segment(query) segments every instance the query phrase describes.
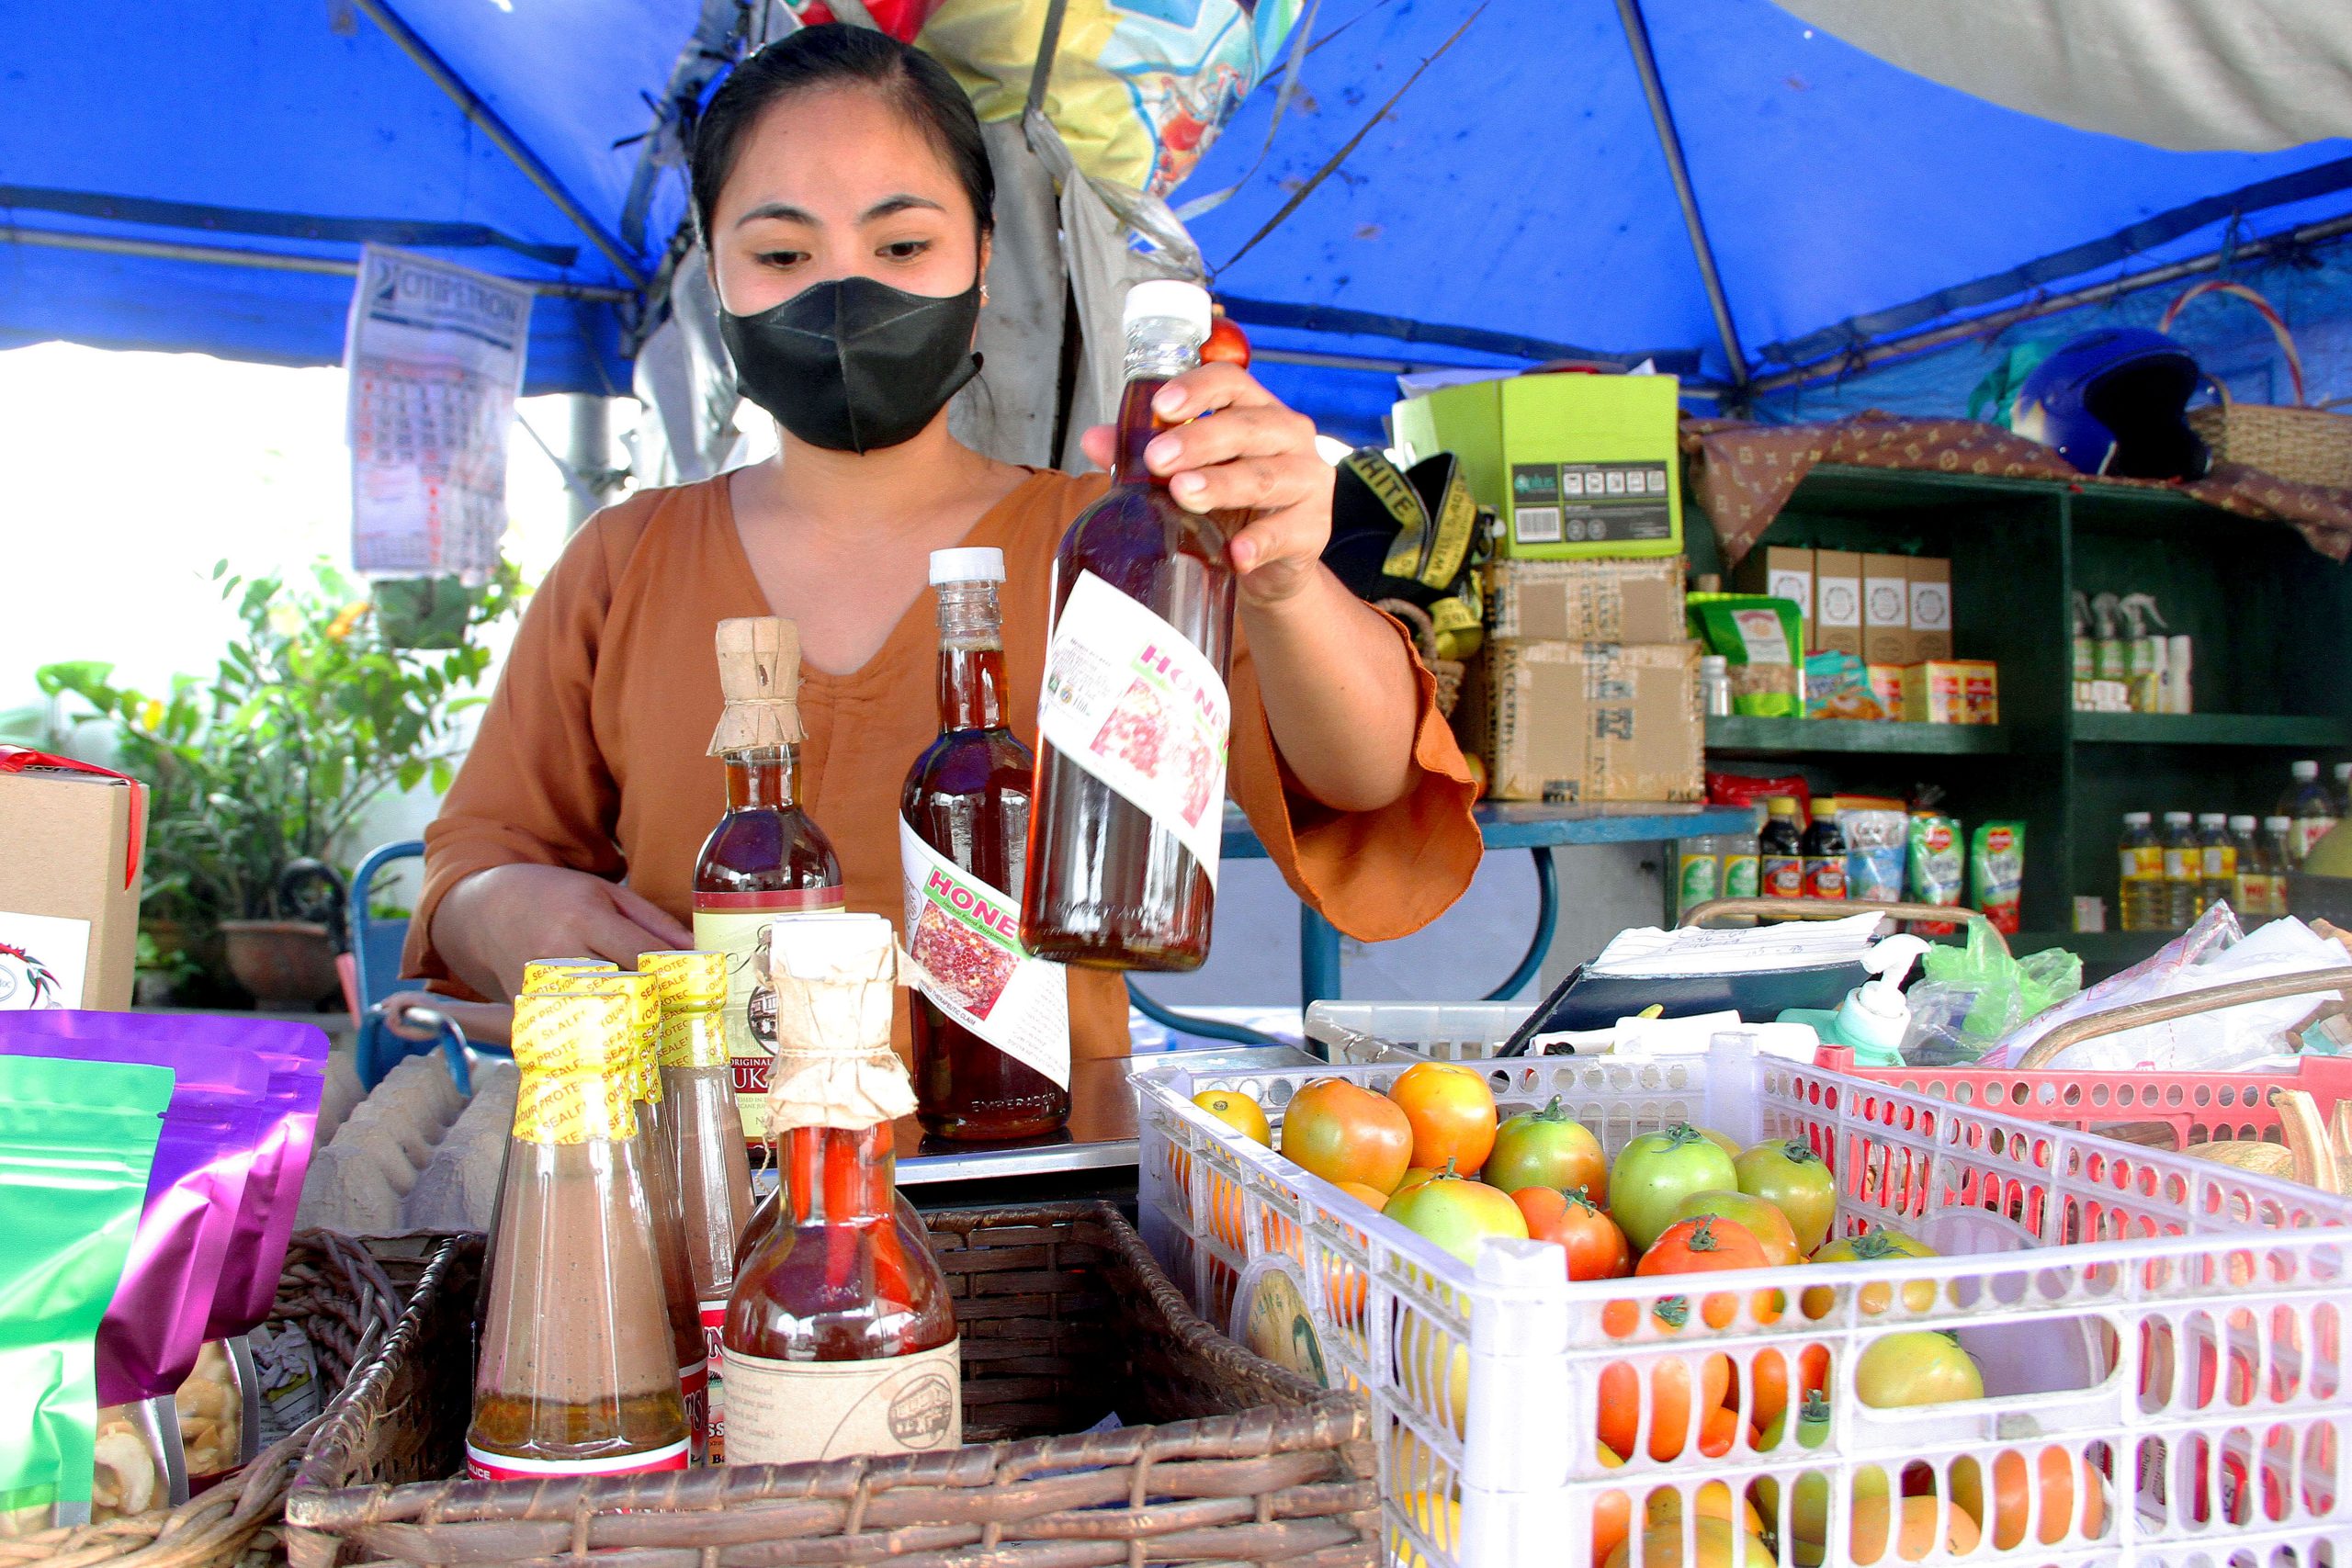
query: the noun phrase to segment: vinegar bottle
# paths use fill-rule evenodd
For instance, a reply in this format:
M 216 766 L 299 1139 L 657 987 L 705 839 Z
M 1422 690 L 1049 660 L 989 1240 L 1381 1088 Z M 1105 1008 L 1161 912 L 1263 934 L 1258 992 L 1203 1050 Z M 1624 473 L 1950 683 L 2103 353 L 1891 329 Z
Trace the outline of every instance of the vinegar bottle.
M 484 1322 L 466 1451 L 469 1476 L 489 1481 L 684 1470 L 689 1461 L 690 1436 L 655 1258 L 627 1072 L 628 1001 L 622 996 L 562 993 L 526 996 L 517 999 L 512 1046 L 521 1075 L 497 1224 L 489 1260 Z
M 2169 915 L 2163 846 L 2153 829 L 2153 817 L 2149 812 L 2135 811 L 2123 814 L 2124 831 L 2119 842 L 2119 929 L 2129 931 L 2166 930 Z
M 735 1276 L 736 1245 L 752 1210 L 749 1167 L 721 1021 L 727 981 L 725 954 L 702 952 L 657 952 L 639 955 L 640 970 L 652 976 L 662 1010 L 660 1067 L 673 1140 L 680 1226 L 707 1363 L 707 1457 L 713 1464 L 724 1461 L 724 1392 L 718 1350 L 726 1304 Z
M 695 869 L 693 925 L 695 948 L 728 954 L 729 987 L 723 1017 L 744 1139 L 762 1144 L 769 1047 L 751 1028 L 750 1004 L 758 972 L 753 961 L 763 929 L 779 914 L 840 908 L 843 898 L 840 865 L 829 840 L 798 805 L 797 766 L 801 730 L 797 705 L 799 657 L 797 626 L 787 618 L 752 617 L 719 621 L 716 640 L 725 706 L 709 750 L 726 764 L 728 808 L 702 847 Z
M 1022 918 L 1022 941 L 1040 959 L 1099 967 L 1190 971 L 1207 954 L 1225 795 L 1235 581 L 1225 550 L 1238 517 L 1186 513 L 1146 465 L 1143 450 L 1161 427 L 1150 402 L 1166 381 L 1194 367 L 1211 320 L 1206 294 L 1194 285 L 1153 279 L 1134 287 L 1125 303 L 1125 369 L 1112 487 L 1071 524 L 1056 556 L 1052 592 L 1054 618 L 1038 710 L 1038 761 Z
M 845 915 L 778 922 L 772 953 L 780 1021 L 775 1080 L 783 1088 L 768 1110 L 782 1176 L 775 1224 L 742 1259 L 721 1330 L 729 1464 L 775 1463 L 953 1449 L 961 1438 L 959 1339 L 944 1278 L 921 1236 L 899 1221 L 892 1120 L 912 1108 L 913 1094 L 889 1041 L 890 997 L 897 969 L 892 927 L 879 918 Z
M 2200 856 L 2200 883 L 2197 908 L 2199 914 L 2217 904 L 2229 901 L 2233 894 L 2236 871 L 2236 847 L 2229 833 L 2226 813 L 2203 813 L 2198 818 Z M 2236 912 L 2243 918 L 2245 913 L 2241 907 Z
M 2192 813 L 2170 810 L 2165 814 L 2162 844 L 2166 929 L 2179 930 L 2193 925 L 2198 914 L 2198 898 L 2201 888 L 2202 852 L 2194 831 Z
M 940 735 L 914 761 L 900 796 L 906 942 L 919 971 L 910 1013 L 918 1117 L 926 1132 L 953 1140 L 1010 1139 L 1051 1134 L 1069 1119 L 1069 1054 L 1066 972 L 1033 957 L 1021 944 L 1019 921 L 1035 759 L 1006 725 L 999 585 L 1005 575 L 1001 550 L 974 547 L 933 552 L 930 575 L 938 598 Z

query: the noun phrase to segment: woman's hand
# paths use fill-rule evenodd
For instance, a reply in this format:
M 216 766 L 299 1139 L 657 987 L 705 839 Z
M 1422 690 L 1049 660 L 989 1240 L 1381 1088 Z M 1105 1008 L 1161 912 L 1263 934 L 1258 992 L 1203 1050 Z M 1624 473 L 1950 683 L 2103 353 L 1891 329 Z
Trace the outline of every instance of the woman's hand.
M 519 863 L 490 868 L 465 878 L 450 890 L 434 913 L 432 942 L 456 976 L 486 997 L 510 998 L 520 992 L 524 964 L 535 958 L 582 956 L 604 958 L 631 968 L 641 952 L 690 948 L 693 942 L 691 931 L 630 888 L 582 871 Z
M 1314 576 L 1330 533 L 1334 471 L 1316 451 L 1313 422 L 1285 407 L 1243 369 L 1227 363 L 1210 363 L 1170 381 L 1155 397 L 1154 412 L 1169 423 L 1190 421 L 1159 434 L 1145 449 L 1149 470 L 1170 478 L 1170 493 L 1186 511 L 1256 513 L 1255 518 L 1231 539 L 1227 547 L 1244 603 L 1270 606 L 1301 593 Z M 1088 430 L 1082 443 L 1089 458 L 1107 468 L 1113 457 L 1114 431 L 1108 425 Z

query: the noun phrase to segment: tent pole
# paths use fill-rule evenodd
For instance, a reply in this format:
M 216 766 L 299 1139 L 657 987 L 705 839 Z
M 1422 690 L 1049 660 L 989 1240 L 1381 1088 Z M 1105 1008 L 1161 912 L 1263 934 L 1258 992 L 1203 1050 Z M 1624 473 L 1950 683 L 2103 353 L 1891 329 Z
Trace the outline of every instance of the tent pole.
M 1744 393 L 1748 382 L 1748 367 L 1696 198 L 1679 138 L 1662 85 L 1639 0 L 1617 0 L 1617 8 L 1664 155 L 1667 161 L 1685 225 L 1720 337 L 1728 360 L 1735 398 Z
M 270 252 L 235 247 L 141 240 L 61 231 L 0 225 L 0 243 L 157 259 L 356 277 L 360 271 L 358 262 L 334 257 Z M 612 304 L 632 302 L 639 297 L 627 289 L 560 281 L 507 278 L 503 280 L 531 288 L 537 294 Z
M 565 187 L 548 166 L 469 85 L 383 0 L 353 0 L 465 113 L 492 141 L 610 261 L 622 276 L 641 294 L 648 280 L 639 259 L 609 233 Z
M 610 446 L 610 403 L 605 397 L 590 394 L 572 394 L 566 399 L 570 408 L 569 467 L 577 482 L 567 487 L 569 512 L 567 536 L 576 532 L 605 502 L 599 487 L 612 468 Z

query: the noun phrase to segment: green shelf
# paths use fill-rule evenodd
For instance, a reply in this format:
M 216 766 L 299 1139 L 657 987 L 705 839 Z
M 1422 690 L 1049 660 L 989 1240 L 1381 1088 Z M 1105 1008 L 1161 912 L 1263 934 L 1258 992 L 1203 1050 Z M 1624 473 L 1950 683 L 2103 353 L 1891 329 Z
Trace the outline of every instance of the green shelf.
M 1885 755 L 1979 755 L 2006 753 L 2010 749 L 2009 733 L 2004 726 L 1932 724 L 1884 721 L 1713 716 L 1705 723 L 1706 749 L 1712 753 L 1861 753 Z
M 2072 735 L 2076 741 L 2101 743 L 2331 749 L 2352 745 L 2352 718 L 2305 716 L 2211 714 L 2175 715 L 2076 713 L 2071 716 Z

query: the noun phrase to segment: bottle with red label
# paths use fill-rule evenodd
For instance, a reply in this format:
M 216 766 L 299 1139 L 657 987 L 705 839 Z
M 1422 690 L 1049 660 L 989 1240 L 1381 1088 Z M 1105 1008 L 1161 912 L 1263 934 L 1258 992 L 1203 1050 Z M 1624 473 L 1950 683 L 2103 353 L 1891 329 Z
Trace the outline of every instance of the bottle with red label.
M 1221 836 L 1230 710 L 1227 690 L 1237 587 L 1226 548 L 1241 518 L 1186 512 L 1145 462 L 1145 448 L 1164 426 L 1152 399 L 1171 379 L 1195 367 L 1211 323 L 1208 296 L 1194 285 L 1151 279 L 1131 289 L 1124 311 L 1127 352 L 1111 488 L 1069 525 L 1056 558 L 1051 601 L 1055 614 L 1038 707 L 1038 760 L 1022 916 L 1022 941 L 1035 956 L 1056 963 L 1147 970 L 1193 970 L 1206 958 Z
M 1798 802 L 1792 796 L 1772 796 L 1768 803 L 1769 817 L 1758 836 L 1759 885 L 1762 897 L 1772 898 L 1795 898 L 1804 897 L 1804 870 Z
M 759 972 L 755 958 L 763 929 L 778 915 L 839 909 L 844 901 L 840 864 L 827 836 L 800 807 L 797 794 L 797 749 L 802 737 L 797 701 L 800 655 L 796 623 L 775 616 L 721 620 L 716 637 L 725 708 L 709 749 L 727 767 L 727 810 L 703 844 L 694 875 L 695 948 L 728 954 L 729 989 L 723 1017 L 744 1137 L 760 1144 L 770 1046 L 753 1030 L 752 994 Z
M 1810 898 L 1840 901 L 1849 897 L 1847 876 L 1847 846 L 1838 817 L 1836 800 L 1815 799 L 1811 822 L 1801 840 L 1804 896 Z
M 1043 1135 L 1062 1127 L 1069 1115 L 1069 1054 L 1066 972 L 1033 957 L 1022 944 L 1018 924 L 1035 758 L 1006 725 L 999 585 L 1004 575 L 1002 552 L 992 547 L 934 551 L 930 571 L 939 604 L 941 734 L 913 763 L 900 797 L 906 943 L 918 970 L 910 1014 L 918 1118 L 927 1133 L 951 1140 L 984 1141 Z
M 469 1475 L 486 1480 L 633 1474 L 686 1468 L 692 1443 L 653 1239 L 636 1119 L 628 999 L 620 994 L 560 991 L 517 998 L 512 1048 L 520 1071 L 514 1120 L 484 1288 L 487 1300 L 466 1450 Z

